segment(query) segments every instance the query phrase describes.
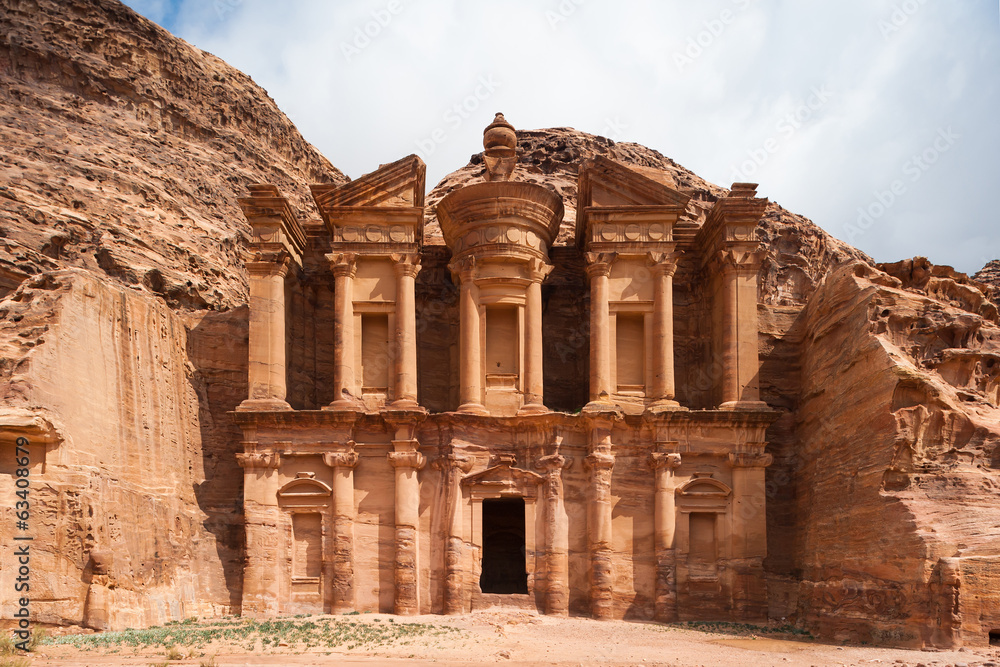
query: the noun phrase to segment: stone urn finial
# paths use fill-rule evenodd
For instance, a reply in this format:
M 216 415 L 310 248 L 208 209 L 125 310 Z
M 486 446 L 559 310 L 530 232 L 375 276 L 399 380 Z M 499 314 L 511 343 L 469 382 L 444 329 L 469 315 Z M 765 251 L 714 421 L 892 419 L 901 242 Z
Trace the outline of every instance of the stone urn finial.
M 514 127 L 506 121 L 502 113 L 497 112 L 493 122 L 485 128 L 483 141 L 484 149 L 484 160 L 486 167 L 486 181 L 506 181 L 510 180 L 516 164 L 516 152 L 517 140 Z

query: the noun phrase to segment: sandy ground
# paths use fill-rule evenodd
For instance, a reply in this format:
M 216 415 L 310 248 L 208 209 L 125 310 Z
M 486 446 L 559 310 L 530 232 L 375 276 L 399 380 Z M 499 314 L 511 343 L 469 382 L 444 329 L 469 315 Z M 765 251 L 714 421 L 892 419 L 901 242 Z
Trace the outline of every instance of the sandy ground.
M 929 651 L 829 645 L 809 640 L 768 638 L 750 633 L 732 634 L 699 631 L 676 626 L 627 622 L 603 622 L 582 618 L 553 618 L 523 611 L 489 610 L 458 617 L 424 616 L 402 618 L 376 614 L 349 617 L 358 628 L 383 629 L 390 623 L 425 623 L 431 629 L 421 634 L 397 638 L 377 646 L 263 646 L 259 639 L 251 647 L 245 642 L 218 642 L 192 649 L 179 643 L 178 650 L 194 653 L 188 658 L 167 663 L 163 647 L 134 649 L 130 647 L 87 649 L 56 645 L 43 645 L 31 663 L 37 667 L 153 665 L 212 665 L 219 667 L 262 665 L 364 665 L 391 664 L 452 666 L 472 664 L 662 666 L 692 665 L 713 666 L 747 665 L 812 666 L 820 665 L 942 667 L 1000 667 L 1000 650 L 992 647 L 954 651 Z M 344 622 L 348 617 L 312 617 L 308 620 Z

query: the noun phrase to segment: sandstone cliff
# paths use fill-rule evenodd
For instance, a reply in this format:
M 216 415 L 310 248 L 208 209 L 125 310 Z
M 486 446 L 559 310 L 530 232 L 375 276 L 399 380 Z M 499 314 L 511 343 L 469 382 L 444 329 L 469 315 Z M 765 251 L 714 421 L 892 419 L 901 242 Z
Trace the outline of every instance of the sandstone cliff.
M 40 622 L 108 627 L 140 626 L 195 615 L 238 611 L 242 554 L 242 476 L 233 461 L 241 437 L 225 413 L 246 396 L 247 287 L 242 254 L 251 232 L 235 200 L 250 182 L 278 183 L 301 210 L 307 203 L 309 182 L 339 182 L 347 179 L 308 143 L 250 77 L 180 40 L 113 0 L 41 1 L 2 0 L 0 7 L 0 294 L 0 402 L 2 563 L 12 560 L 13 438 L 24 434 L 34 444 L 31 531 L 36 535 L 31 607 Z M 12 570 L 2 565 L 0 582 L 13 591 Z M 4 596 L 3 617 L 11 618 L 10 596 Z
M 251 182 L 273 182 L 289 194 L 300 209 L 306 204 L 308 183 L 347 180 L 305 140 L 269 97 L 249 77 L 216 58 L 185 43 L 114 0 L 4 0 L 0 5 L 0 145 L 4 145 L 0 174 L 0 286 L 7 292 L 28 275 L 76 265 L 164 298 L 174 307 L 232 307 L 246 301 L 247 292 L 241 253 L 250 231 L 234 199 Z
M 25 434 L 45 450 L 31 471 L 38 484 L 32 525 L 38 540 L 36 608 L 43 622 L 117 628 L 239 610 L 242 559 L 242 471 L 233 463 L 241 435 L 226 415 L 246 394 L 246 283 L 241 254 L 250 233 L 234 200 L 254 181 L 276 183 L 306 219 L 314 218 L 306 184 L 345 178 L 303 139 L 265 93 L 245 75 L 188 45 L 111 0 L 0 0 L 0 134 L 4 147 L 0 174 L 0 390 L 1 498 L 13 497 L 10 441 Z M 1000 264 L 994 261 L 972 279 L 919 258 L 880 266 L 799 216 L 772 203 L 758 229 L 766 247 L 759 306 L 762 397 L 782 415 L 767 433 L 775 463 L 768 470 L 769 591 L 773 618 L 786 617 L 830 638 L 912 644 L 981 643 L 1000 616 L 996 498 L 1000 343 L 996 322 Z M 562 195 L 567 213 L 555 252 L 569 268 L 549 281 L 579 282 L 583 266 L 573 269 L 576 173 L 581 159 L 609 156 L 692 196 L 685 224 L 697 225 L 723 191 L 655 151 L 562 128 L 519 132 L 519 178 L 552 187 Z M 548 301 L 544 327 L 558 363 L 544 369 L 562 410 L 580 403 L 579 360 L 587 355 L 581 300 Z M 440 291 L 447 282 L 447 250 L 441 245 L 421 272 L 418 293 L 424 360 L 450 354 L 434 347 L 457 321 L 453 300 Z M 482 174 L 480 155 L 428 194 L 427 242 L 442 244 L 433 207 L 445 194 Z M 678 322 L 678 371 L 699 353 L 697 334 Z M 421 362 L 421 381 L 452 384 L 446 365 Z M 699 277 L 678 275 L 678 301 L 693 303 Z M 14 525 L 8 502 L 3 502 L 2 532 Z M 0 586 L 12 589 L 10 570 L 0 570 Z

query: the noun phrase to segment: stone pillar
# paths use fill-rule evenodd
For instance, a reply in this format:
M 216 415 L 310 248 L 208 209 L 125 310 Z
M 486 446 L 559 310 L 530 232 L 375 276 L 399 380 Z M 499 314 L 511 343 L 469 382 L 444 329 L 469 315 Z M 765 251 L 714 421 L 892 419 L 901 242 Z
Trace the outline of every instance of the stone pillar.
M 653 408 L 679 408 L 675 395 L 672 288 L 673 276 L 676 270 L 676 261 L 674 256 L 663 253 L 651 253 L 652 275 L 654 282 L 654 292 L 652 350 L 653 375 L 650 396 Z
M 655 471 L 654 528 L 655 555 L 657 572 L 655 589 L 654 614 L 655 619 L 662 622 L 673 622 L 677 620 L 676 592 L 676 566 L 674 538 L 676 520 L 674 471 L 681 465 L 681 454 L 672 452 L 654 452 L 651 457 L 651 464 Z M 678 443 L 666 443 L 669 447 Z
M 544 405 L 543 392 L 544 379 L 543 372 L 543 343 L 542 298 L 541 285 L 545 278 L 552 271 L 552 266 L 537 260 L 531 260 L 529 266 L 530 282 L 526 290 L 525 315 L 524 324 L 525 336 L 524 359 L 524 380 L 525 402 L 518 414 L 539 414 L 549 411 Z
M 331 582 L 332 598 L 332 611 L 337 614 L 355 610 L 353 529 L 355 517 L 354 484 L 353 471 L 358 462 L 358 455 L 353 449 L 355 443 L 349 442 L 350 451 L 328 452 L 323 455 L 324 462 L 333 469 L 334 539 L 334 550 Z
M 612 394 L 610 354 L 611 346 L 610 333 L 609 284 L 610 269 L 614 258 L 614 253 L 586 253 L 588 263 L 587 272 L 591 282 L 590 355 L 590 402 L 595 403 L 610 403 Z
M 759 398 L 759 354 L 758 350 L 757 279 L 760 263 L 759 252 L 740 253 L 734 250 L 720 251 L 722 314 L 722 339 L 723 361 L 722 407 L 759 409 L 768 407 Z
M 591 607 L 593 618 L 602 620 L 611 619 L 613 614 L 613 585 L 614 581 L 612 555 L 612 521 L 611 478 L 615 458 L 610 451 L 610 432 L 605 438 L 607 447 L 601 447 L 601 451 L 594 451 L 585 458 L 585 463 L 590 472 L 589 518 L 588 522 L 591 563 Z
M 415 296 L 415 278 L 420 269 L 420 257 L 415 254 L 393 255 L 397 280 L 396 301 L 396 338 L 398 351 L 395 360 L 395 381 L 393 409 L 414 409 L 418 407 L 417 396 L 417 358 Z
M 729 458 L 732 469 L 733 493 L 732 544 L 732 567 L 735 572 L 733 588 L 733 613 L 735 619 L 758 620 L 767 617 L 767 601 L 763 562 L 767 554 L 766 539 L 766 500 L 765 469 L 772 461 L 772 455 L 763 452 L 766 443 L 746 443 L 730 454 Z
M 354 317 L 353 302 L 353 282 L 356 272 L 356 253 L 337 253 L 326 255 L 335 276 L 334 299 L 334 390 L 335 399 L 330 406 L 334 408 L 355 408 L 360 400 L 356 397 Z
M 249 396 L 237 409 L 246 411 L 265 410 L 292 410 L 286 399 L 286 323 L 285 280 L 291 261 L 287 252 L 277 252 L 246 264 L 249 275 L 250 299 L 249 344 Z
M 452 453 L 445 459 L 443 469 L 448 478 L 448 534 L 445 557 L 444 613 L 450 615 L 465 613 L 464 596 L 464 570 L 463 566 L 464 544 L 463 526 L 464 514 L 464 505 L 461 484 L 462 477 L 473 467 L 474 459 L 469 456 Z
M 280 454 L 272 452 L 253 452 L 236 454 L 237 463 L 244 469 L 244 516 L 246 556 L 243 575 L 242 604 L 242 614 L 246 616 L 273 616 L 279 614 L 279 591 L 280 585 L 279 568 L 283 567 L 281 555 L 278 523 L 279 515 L 277 504 L 278 476 L 275 472 L 280 465 Z
M 573 459 L 557 454 L 552 454 L 538 458 L 535 466 L 544 473 L 544 543 L 546 567 L 545 614 L 567 616 L 569 603 L 569 572 L 568 553 L 569 549 L 568 518 L 565 507 L 562 477 L 562 470 L 570 465 Z
M 417 451 L 419 444 L 416 440 L 393 440 L 394 451 L 388 453 L 388 460 L 395 470 L 395 553 L 394 576 L 395 582 L 394 613 L 401 615 L 419 614 L 418 557 L 419 509 L 420 499 L 418 473 L 425 463 L 425 457 Z
M 482 391 L 483 373 L 481 357 L 481 329 L 477 289 L 474 283 L 475 273 L 475 263 L 473 258 L 467 256 L 452 268 L 460 277 L 460 401 L 459 412 L 485 415 L 489 413 L 482 403 L 483 389 Z

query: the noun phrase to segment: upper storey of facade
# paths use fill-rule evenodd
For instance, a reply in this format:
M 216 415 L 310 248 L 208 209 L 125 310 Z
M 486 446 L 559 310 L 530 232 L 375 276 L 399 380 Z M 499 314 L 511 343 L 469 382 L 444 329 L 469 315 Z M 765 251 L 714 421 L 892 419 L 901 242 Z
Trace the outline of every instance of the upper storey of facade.
M 554 246 L 564 214 L 564 201 L 554 189 L 513 179 L 518 161 L 515 129 L 499 114 L 484 132 L 484 179 L 448 193 L 435 208 L 446 246 L 424 246 L 425 168 L 418 156 L 406 157 L 345 185 L 318 185 L 311 188 L 323 224 L 301 224 L 275 186 L 255 185 L 240 203 L 255 235 L 247 265 L 251 283 L 250 392 L 239 411 L 318 409 L 373 412 L 386 410 L 452 412 L 503 417 L 561 411 L 665 412 L 693 408 L 749 410 L 764 409 L 758 390 L 757 322 L 758 222 L 767 205 L 751 184 L 737 183 L 714 204 L 703 224 L 686 216 L 689 196 L 643 173 L 601 156 L 579 164 L 575 245 Z

